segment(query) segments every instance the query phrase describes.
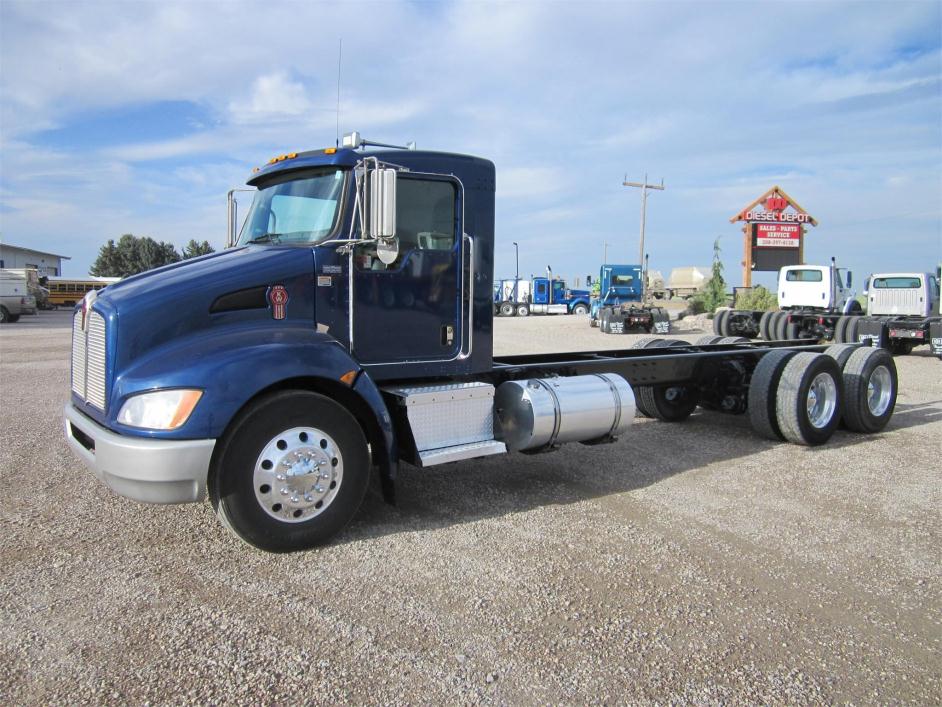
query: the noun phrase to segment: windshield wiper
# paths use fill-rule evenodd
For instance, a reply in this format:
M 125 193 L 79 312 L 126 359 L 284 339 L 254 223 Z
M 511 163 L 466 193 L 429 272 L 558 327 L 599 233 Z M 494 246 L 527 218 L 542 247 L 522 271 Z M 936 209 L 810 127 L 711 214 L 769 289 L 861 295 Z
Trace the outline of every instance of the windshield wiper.
M 280 243 L 280 234 L 274 233 L 265 233 L 265 234 L 255 237 L 247 241 L 247 243 L 252 244 L 267 242 L 271 242 L 276 244 Z

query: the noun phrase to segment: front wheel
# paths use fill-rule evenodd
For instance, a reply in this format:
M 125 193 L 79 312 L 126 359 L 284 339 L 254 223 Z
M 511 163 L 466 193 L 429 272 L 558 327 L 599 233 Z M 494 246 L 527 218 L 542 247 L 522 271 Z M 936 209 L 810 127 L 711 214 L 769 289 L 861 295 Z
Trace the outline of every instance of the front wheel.
M 577 315 L 584 315 L 588 313 L 588 308 L 583 304 L 578 304 L 572 309 L 572 314 Z
M 370 459 L 366 440 L 358 422 L 345 408 L 327 397 L 307 391 L 284 391 L 263 399 L 243 413 L 226 436 L 214 465 L 212 482 L 210 486 L 211 500 L 222 522 L 245 542 L 266 551 L 283 552 L 307 549 L 327 541 L 347 524 L 360 506 L 368 486 Z
M 0 305 L 0 324 L 10 322 L 10 315 L 8 310 L 4 307 Z

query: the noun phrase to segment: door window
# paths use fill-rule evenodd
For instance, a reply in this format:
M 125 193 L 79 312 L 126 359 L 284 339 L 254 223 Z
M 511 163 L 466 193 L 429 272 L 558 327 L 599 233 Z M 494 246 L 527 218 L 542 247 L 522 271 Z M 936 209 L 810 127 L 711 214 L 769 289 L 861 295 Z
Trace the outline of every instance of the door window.
M 414 249 L 448 251 L 454 247 L 456 232 L 456 192 L 454 184 L 448 181 L 410 178 L 399 178 L 397 185 L 397 233 L 400 243 L 400 251 L 404 253 Z

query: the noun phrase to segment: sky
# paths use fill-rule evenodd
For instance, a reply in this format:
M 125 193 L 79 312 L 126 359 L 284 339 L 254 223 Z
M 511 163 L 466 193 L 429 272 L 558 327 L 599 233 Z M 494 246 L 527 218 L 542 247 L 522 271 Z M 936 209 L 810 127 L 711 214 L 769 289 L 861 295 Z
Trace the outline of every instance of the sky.
M 181 245 L 193 238 L 224 247 L 226 224 L 225 195 L 274 155 L 334 145 L 337 132 L 338 53 L 341 41 L 339 131 L 358 130 L 367 139 L 484 156 L 497 167 L 496 276 L 513 276 L 516 240 L 522 274 L 596 275 L 607 246 L 608 262 L 637 262 L 641 195 L 621 182 L 647 179 L 667 186 L 648 197 L 646 243 L 653 270 L 711 263 L 713 240 L 719 238 L 728 283 L 741 285 L 742 234 L 728 219 L 772 186 L 779 185 L 820 222 L 806 237 L 806 262 L 826 263 L 832 255 L 859 279 L 873 271 L 933 269 L 942 259 L 942 2 L 506 2 L 70 2 L 2 1 L 0 5 L 0 236 L 1 242 L 69 255 L 64 275 L 84 276 L 102 244 L 127 232 Z

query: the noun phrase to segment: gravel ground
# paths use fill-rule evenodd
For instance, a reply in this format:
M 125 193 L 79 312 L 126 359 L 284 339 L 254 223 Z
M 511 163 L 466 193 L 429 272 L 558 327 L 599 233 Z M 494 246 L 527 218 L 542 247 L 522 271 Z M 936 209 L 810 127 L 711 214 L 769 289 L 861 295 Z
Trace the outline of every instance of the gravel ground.
M 0 330 L 1 468 L 6 490 L 0 522 L 0 694 L 4 704 L 221 702 L 492 703 L 939 703 L 942 698 L 940 598 L 942 363 L 922 352 L 897 360 L 902 388 L 896 414 L 884 433 L 866 437 L 839 431 L 827 446 L 811 449 L 759 440 L 744 419 L 703 412 L 676 426 L 642 419 L 617 444 L 589 448 L 572 444 L 553 454 L 488 458 L 424 470 L 403 466 L 395 509 L 371 493 L 353 525 L 327 548 L 282 557 L 253 550 L 222 530 L 208 504 L 168 507 L 143 506 L 113 495 L 74 459 L 64 443 L 60 411 L 69 391 L 69 314 L 59 311 L 25 318 Z M 625 347 L 634 337 L 606 336 L 575 317 L 497 320 L 496 349 L 501 354 Z

